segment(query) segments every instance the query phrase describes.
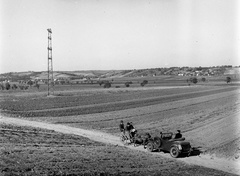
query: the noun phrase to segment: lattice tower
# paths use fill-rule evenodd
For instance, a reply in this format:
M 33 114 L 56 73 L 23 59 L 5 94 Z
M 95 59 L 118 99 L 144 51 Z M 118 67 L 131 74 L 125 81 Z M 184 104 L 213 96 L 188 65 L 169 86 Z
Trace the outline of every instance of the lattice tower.
M 52 38 L 51 33 L 52 35 L 52 31 L 49 27 L 49 29 L 47 29 L 48 33 L 48 49 L 47 47 L 48 51 L 48 95 L 53 95 L 54 93 L 54 87 L 53 72 L 52 56 Z

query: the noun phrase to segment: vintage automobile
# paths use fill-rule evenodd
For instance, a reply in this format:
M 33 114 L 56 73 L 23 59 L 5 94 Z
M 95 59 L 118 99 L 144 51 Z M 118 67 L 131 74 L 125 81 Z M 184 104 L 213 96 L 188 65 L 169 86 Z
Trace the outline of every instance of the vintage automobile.
M 158 136 L 150 139 L 147 145 L 147 150 L 151 152 L 155 150 L 167 152 L 170 152 L 170 155 L 175 158 L 176 158 L 180 155 L 185 155 L 189 156 L 191 154 L 192 148 L 190 144 L 190 142 L 185 141 L 185 138 L 181 138 L 175 139 L 172 138 L 173 134 L 174 133 L 168 132 L 170 133 L 160 133 L 160 134 L 159 138 Z

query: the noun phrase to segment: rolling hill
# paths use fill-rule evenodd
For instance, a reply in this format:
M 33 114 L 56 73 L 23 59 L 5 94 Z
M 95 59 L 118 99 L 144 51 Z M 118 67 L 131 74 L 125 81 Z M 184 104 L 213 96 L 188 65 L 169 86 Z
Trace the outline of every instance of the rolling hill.
M 54 71 L 53 74 L 54 79 L 68 79 L 75 80 L 73 79 L 94 78 L 111 78 L 134 77 L 151 77 L 163 75 L 187 76 L 231 76 L 235 78 L 240 78 L 240 67 L 218 66 L 220 67 L 181 67 L 159 68 L 144 69 L 124 70 L 99 70 L 77 71 Z M 10 80 L 11 81 L 27 80 L 42 79 L 48 79 L 48 72 L 44 71 L 40 72 L 29 71 L 27 72 L 12 72 L 0 74 L 0 81 Z

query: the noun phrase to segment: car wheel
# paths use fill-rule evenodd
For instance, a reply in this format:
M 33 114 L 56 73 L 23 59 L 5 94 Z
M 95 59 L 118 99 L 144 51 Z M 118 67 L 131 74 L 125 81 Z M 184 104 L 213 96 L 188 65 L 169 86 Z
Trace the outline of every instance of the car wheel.
M 177 147 L 173 146 L 173 148 L 172 146 L 170 150 L 170 154 L 173 158 L 177 158 L 178 157 L 180 153 Z
M 150 153 L 151 152 L 154 150 L 154 146 L 152 142 L 149 142 L 147 145 L 147 149 Z

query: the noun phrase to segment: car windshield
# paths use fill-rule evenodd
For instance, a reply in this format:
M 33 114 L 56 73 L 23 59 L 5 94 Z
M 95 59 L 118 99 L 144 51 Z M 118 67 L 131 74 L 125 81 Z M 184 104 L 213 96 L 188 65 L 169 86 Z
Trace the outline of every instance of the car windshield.
M 162 133 L 162 138 L 165 139 L 171 139 L 172 137 L 172 133 Z

